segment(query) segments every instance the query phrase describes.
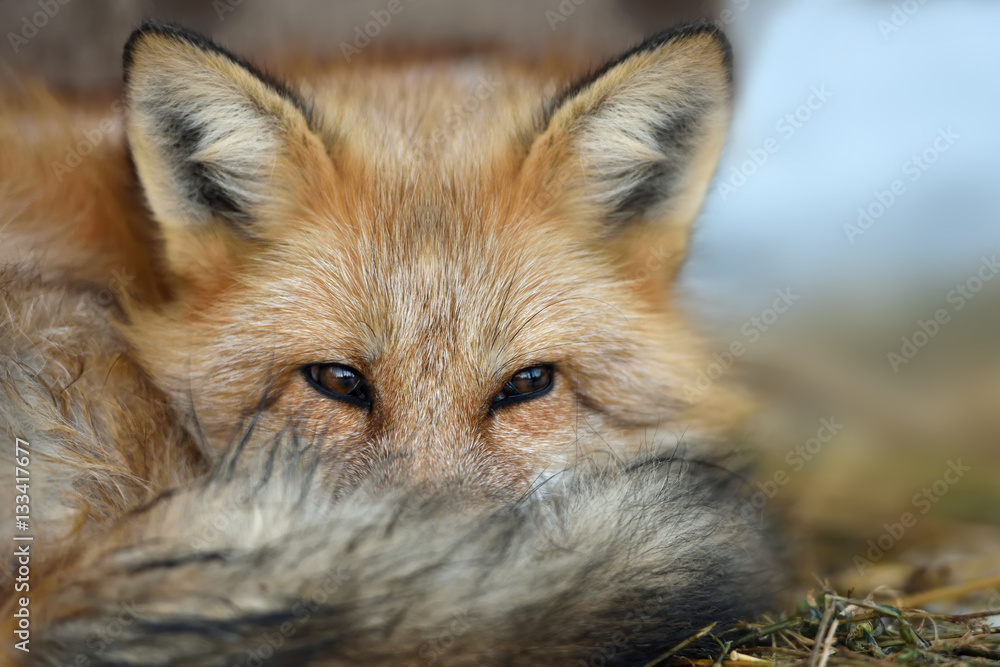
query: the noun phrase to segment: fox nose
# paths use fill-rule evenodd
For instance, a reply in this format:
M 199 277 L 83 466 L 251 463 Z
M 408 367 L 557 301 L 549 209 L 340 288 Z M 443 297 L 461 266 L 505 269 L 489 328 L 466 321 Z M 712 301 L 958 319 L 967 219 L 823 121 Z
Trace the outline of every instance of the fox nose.
M 524 492 L 529 473 L 514 457 L 495 450 L 471 433 L 408 433 L 406 429 L 398 428 L 385 431 L 379 439 L 381 443 L 374 448 L 383 454 L 375 458 L 368 476 L 382 489 L 405 488 L 418 491 L 421 495 L 450 494 L 473 494 L 480 500 L 501 501 L 514 499 Z

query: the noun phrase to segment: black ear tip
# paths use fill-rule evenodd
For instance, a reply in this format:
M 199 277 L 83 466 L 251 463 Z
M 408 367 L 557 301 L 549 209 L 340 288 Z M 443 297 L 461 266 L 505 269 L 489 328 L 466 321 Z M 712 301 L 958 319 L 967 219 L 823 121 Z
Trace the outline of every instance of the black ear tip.
M 615 67 L 637 55 L 654 51 L 672 42 L 680 41 L 701 35 L 708 35 L 715 41 L 721 53 L 725 72 L 729 85 L 733 85 L 733 53 L 731 43 L 722 29 L 716 24 L 707 20 L 692 23 L 682 24 L 653 35 L 605 64 L 590 74 L 572 84 L 546 103 L 543 115 L 544 124 L 548 122 L 554 112 L 566 101 L 600 78 Z
M 733 54 L 732 45 L 727 35 L 717 23 L 707 20 L 703 20 L 678 26 L 659 33 L 652 36 L 633 49 L 629 54 L 656 49 L 670 42 L 689 38 L 700 35 L 707 35 L 713 38 L 722 51 L 724 65 L 728 73 L 732 76 L 733 66 Z
M 135 50 L 139 42 L 148 34 L 158 32 L 161 25 L 158 21 L 144 21 L 143 23 L 131 32 L 125 44 L 123 50 L 123 60 L 122 60 L 125 82 L 128 83 L 128 75 L 133 63 Z
M 136 53 L 147 36 L 153 35 L 183 43 L 204 53 L 217 55 L 242 68 L 265 84 L 275 92 L 297 107 L 307 120 L 312 120 L 311 109 L 308 103 L 285 84 L 259 70 L 252 64 L 227 50 L 207 37 L 179 26 L 155 20 L 147 20 L 134 30 L 126 42 L 123 52 L 123 76 L 127 95 Z
M 123 68 L 125 83 L 128 83 L 130 69 L 133 64 L 135 51 L 146 37 L 150 35 L 157 35 L 188 43 L 206 50 L 220 52 L 221 48 L 204 36 L 176 25 L 152 19 L 143 22 L 131 33 L 124 46 L 123 53 Z

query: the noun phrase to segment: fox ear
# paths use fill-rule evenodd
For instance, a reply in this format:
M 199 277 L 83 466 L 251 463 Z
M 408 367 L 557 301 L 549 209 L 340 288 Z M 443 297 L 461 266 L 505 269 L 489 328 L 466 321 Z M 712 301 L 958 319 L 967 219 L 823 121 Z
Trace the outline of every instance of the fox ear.
M 295 192 L 330 166 L 321 142 L 310 128 L 310 111 L 306 103 L 286 87 L 260 74 L 251 66 L 199 35 L 168 25 L 150 22 L 133 32 L 124 50 L 125 89 L 127 104 L 127 134 L 136 169 L 152 212 L 159 222 L 166 241 L 169 262 L 183 274 L 196 250 L 197 240 L 228 238 L 233 242 L 254 240 L 264 234 L 267 221 L 279 220 L 283 208 L 303 193 Z
M 731 52 L 728 40 L 715 26 L 698 23 L 655 36 L 611 62 L 552 101 L 547 110 L 547 127 L 534 143 L 531 157 L 550 167 L 538 180 L 559 188 L 564 202 L 567 195 L 576 211 L 601 221 L 600 243 L 618 245 L 627 264 L 656 265 L 659 279 L 672 277 L 684 257 L 692 224 L 699 212 L 723 146 L 729 122 L 732 84 Z

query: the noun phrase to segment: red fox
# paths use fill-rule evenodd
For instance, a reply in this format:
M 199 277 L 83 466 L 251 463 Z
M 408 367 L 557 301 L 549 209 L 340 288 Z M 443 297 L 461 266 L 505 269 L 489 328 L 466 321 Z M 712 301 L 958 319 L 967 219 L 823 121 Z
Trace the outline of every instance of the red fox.
M 68 102 L 27 84 L 6 94 L 0 113 L 0 301 L 0 425 L 18 464 L 4 462 L 1 480 L 23 500 L 3 512 L 4 534 L 19 550 L 2 562 L 8 576 L 1 598 L 10 660 L 42 665 L 300 665 L 646 664 L 712 622 L 728 623 L 760 606 L 772 581 L 772 550 L 731 476 L 710 463 L 747 411 L 742 399 L 722 388 L 687 392 L 709 358 L 672 302 L 672 286 L 725 139 L 731 105 L 731 55 L 725 36 L 708 24 L 689 25 L 651 38 L 589 75 L 555 59 L 533 64 L 508 56 L 355 59 L 351 66 L 298 66 L 279 81 L 193 32 L 153 22 L 138 27 L 124 48 L 124 119 L 100 119 L 97 103 Z

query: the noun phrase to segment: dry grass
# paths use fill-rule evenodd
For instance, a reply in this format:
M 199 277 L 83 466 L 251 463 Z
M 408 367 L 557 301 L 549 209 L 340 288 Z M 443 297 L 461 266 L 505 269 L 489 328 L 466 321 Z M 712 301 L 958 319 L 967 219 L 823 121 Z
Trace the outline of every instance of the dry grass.
M 727 634 L 713 635 L 711 625 L 646 666 L 738 666 L 742 667 L 807 665 L 813 667 L 840 665 L 868 665 L 874 663 L 917 665 L 976 665 L 1000 667 L 1000 610 L 986 610 L 969 613 L 932 613 L 919 608 L 927 604 L 940 605 L 977 591 L 983 591 L 1000 586 L 1000 577 L 995 576 L 961 585 L 928 591 L 898 602 L 898 606 L 877 602 L 876 595 L 862 599 L 838 595 L 824 586 L 822 592 L 809 592 L 793 611 L 776 616 L 767 616 L 744 624 Z M 675 657 L 686 645 L 710 635 L 719 645 L 710 658 L 697 660 Z

